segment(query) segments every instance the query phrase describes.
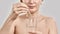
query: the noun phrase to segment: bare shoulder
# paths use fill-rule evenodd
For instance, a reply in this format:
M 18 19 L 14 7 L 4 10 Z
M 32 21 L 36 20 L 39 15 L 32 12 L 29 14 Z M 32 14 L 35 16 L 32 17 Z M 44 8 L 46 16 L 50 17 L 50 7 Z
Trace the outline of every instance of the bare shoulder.
M 57 34 L 57 26 L 55 18 L 51 17 L 46 17 L 47 22 L 49 31 L 51 34 Z
M 44 19 L 48 21 L 55 21 L 55 18 L 53 17 L 47 16 L 43 16 L 42 14 L 42 19 Z
M 49 28 L 51 28 L 55 27 L 56 29 L 56 22 L 55 18 L 47 16 L 43 16 L 44 19 L 42 19 L 46 22 L 43 22 L 47 24 Z
M 54 23 L 55 22 L 55 18 L 53 17 L 46 17 L 47 22 L 52 23 Z
M 43 15 L 39 18 L 41 18 L 41 21 L 46 21 L 48 23 L 52 23 L 56 22 L 55 19 L 55 18 L 49 16 L 45 16 Z
M 43 17 L 46 21 L 46 23 L 50 26 L 56 25 L 56 21 L 54 17 L 47 16 L 43 16 Z

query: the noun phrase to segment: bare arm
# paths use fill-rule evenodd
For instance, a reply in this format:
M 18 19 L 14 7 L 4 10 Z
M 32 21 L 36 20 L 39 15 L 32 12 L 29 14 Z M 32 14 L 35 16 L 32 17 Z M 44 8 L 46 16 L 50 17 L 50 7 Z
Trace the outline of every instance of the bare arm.
M 49 34 L 58 34 L 57 31 L 56 23 L 54 19 L 52 18 L 50 18 L 49 21 Z
M 0 31 L 0 34 L 14 34 L 14 30 L 15 24 L 14 25 L 13 21 L 11 21 L 9 22 L 4 24 L 4 25 Z

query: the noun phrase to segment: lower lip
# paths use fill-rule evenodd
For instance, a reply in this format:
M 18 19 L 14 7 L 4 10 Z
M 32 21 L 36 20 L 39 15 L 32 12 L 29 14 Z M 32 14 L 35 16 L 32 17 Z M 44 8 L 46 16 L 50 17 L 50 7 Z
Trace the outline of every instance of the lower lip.
M 33 9 L 35 7 L 33 6 L 29 6 L 30 9 Z
M 30 7 L 28 8 L 33 9 L 35 7 Z

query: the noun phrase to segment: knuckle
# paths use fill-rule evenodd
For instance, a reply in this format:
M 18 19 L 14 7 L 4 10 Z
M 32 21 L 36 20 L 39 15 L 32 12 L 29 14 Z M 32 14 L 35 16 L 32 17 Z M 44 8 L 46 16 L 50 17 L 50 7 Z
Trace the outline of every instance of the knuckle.
M 17 7 L 19 4 L 20 3 L 17 3 L 13 4 L 13 7 Z

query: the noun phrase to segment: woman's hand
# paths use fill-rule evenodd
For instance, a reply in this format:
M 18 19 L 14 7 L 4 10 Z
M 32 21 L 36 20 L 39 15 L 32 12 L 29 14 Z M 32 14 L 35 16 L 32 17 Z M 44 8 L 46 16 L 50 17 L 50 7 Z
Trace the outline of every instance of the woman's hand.
M 25 16 L 23 17 L 28 16 L 29 12 L 30 14 L 29 8 L 26 4 L 22 3 L 17 3 L 13 5 L 13 11 L 17 14 L 19 15 L 17 16 Z

